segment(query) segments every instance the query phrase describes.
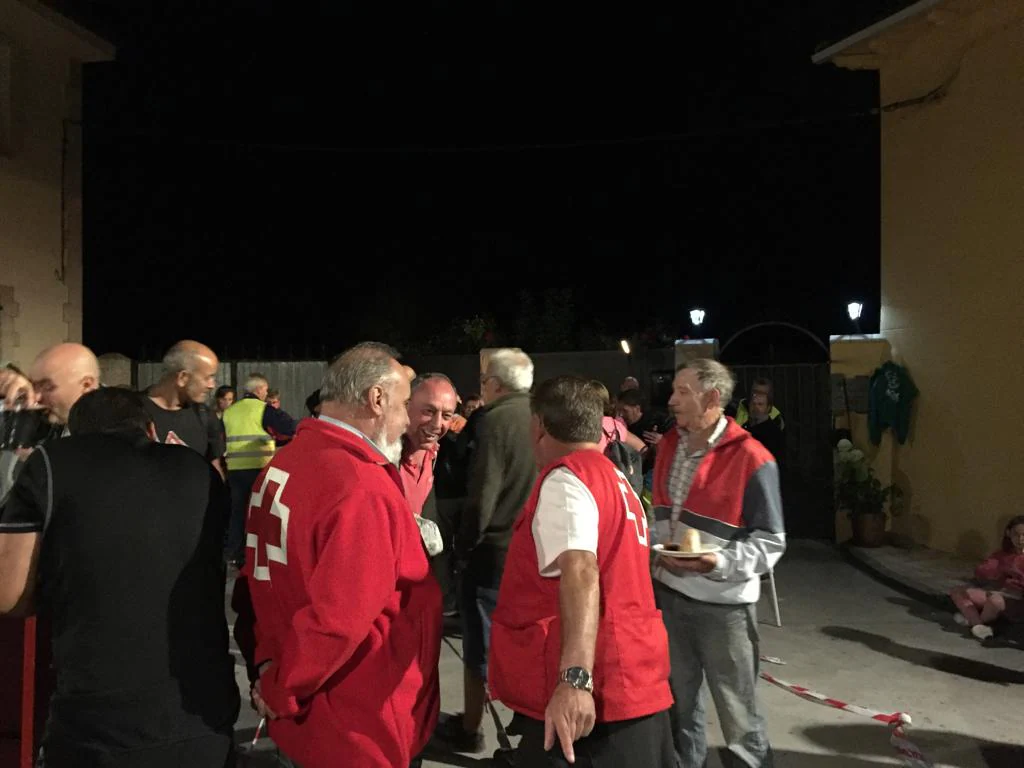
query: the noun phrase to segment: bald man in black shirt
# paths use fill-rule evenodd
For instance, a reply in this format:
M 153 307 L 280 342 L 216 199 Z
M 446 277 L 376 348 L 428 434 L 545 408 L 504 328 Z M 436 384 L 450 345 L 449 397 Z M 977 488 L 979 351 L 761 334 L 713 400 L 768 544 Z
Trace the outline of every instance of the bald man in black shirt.
M 34 451 L 0 510 L 0 613 L 28 613 L 36 606 L 51 619 L 54 667 L 58 679 L 44 738 L 45 768 L 161 768 L 173 766 L 223 768 L 232 752 L 232 730 L 240 706 L 224 615 L 224 575 L 221 559 L 225 486 L 209 463 L 191 449 L 153 442 L 156 434 L 140 394 L 109 387 L 84 395 L 70 411 L 71 436 Z

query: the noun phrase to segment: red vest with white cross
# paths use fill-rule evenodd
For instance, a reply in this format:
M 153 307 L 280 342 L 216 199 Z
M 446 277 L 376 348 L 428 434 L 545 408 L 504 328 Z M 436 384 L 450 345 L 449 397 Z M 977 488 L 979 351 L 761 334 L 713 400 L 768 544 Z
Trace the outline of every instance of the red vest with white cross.
M 555 468 L 565 467 L 580 479 L 592 493 L 600 512 L 597 560 L 600 576 L 600 616 L 593 673 L 597 722 L 615 722 L 641 717 L 667 709 L 673 701 L 669 687 L 669 654 L 666 630 L 655 604 L 649 564 L 649 540 L 644 508 L 622 474 L 601 452 L 580 449 L 550 464 L 541 471 L 531 495 L 513 530 L 496 610 L 492 618 L 489 676 L 492 695 L 514 711 L 541 721 L 560 674 L 561 628 L 559 613 L 559 578 L 541 577 L 532 526 L 543 481 Z

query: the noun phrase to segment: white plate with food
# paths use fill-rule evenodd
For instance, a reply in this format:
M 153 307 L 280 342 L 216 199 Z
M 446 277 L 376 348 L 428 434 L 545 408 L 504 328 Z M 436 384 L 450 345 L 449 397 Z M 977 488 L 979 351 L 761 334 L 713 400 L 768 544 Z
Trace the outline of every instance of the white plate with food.
M 698 549 L 683 551 L 681 544 L 670 544 L 666 545 L 656 544 L 651 549 L 656 553 L 667 557 L 682 558 L 697 558 L 707 554 L 711 554 L 722 550 L 721 546 L 712 544 L 704 544 Z

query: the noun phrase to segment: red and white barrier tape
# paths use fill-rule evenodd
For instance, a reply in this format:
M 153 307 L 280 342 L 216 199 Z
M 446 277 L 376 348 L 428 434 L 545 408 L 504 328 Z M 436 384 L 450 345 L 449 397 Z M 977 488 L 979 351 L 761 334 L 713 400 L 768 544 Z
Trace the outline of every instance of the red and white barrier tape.
M 913 722 L 908 714 L 901 712 L 886 713 L 873 710 L 833 698 L 807 688 L 777 678 L 765 672 L 761 672 L 760 677 L 770 683 L 806 699 L 838 709 L 860 715 L 888 725 L 890 729 L 890 743 L 908 768 L 933 768 L 933 763 L 924 756 L 920 749 L 907 738 L 905 728 Z M 761 661 L 776 664 L 786 664 L 780 658 L 768 656 L 760 656 Z

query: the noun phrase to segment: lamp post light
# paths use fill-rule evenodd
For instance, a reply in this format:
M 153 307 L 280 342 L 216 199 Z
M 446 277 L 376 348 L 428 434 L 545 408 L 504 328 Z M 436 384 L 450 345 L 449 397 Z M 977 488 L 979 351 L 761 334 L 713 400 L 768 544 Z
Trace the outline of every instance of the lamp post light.
M 630 355 L 631 351 L 630 345 L 627 339 L 620 339 L 620 346 L 622 350 L 626 355 Z
M 860 320 L 863 310 L 863 303 L 858 301 L 852 301 L 847 304 L 847 312 L 849 317 L 852 322 L 857 333 L 861 334 L 860 324 Z
M 704 310 L 700 308 L 694 308 L 689 313 L 692 325 L 695 327 L 699 327 L 703 324 L 706 314 Z

